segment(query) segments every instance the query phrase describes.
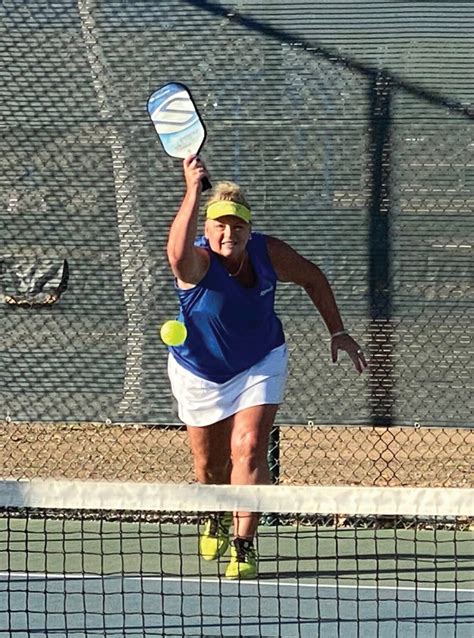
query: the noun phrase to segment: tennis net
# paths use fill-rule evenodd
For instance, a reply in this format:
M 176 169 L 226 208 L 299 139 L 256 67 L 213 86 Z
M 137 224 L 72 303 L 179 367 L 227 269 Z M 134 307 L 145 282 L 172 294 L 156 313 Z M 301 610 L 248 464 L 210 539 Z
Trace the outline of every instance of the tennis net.
M 0 482 L 0 636 L 253 636 L 303 637 L 362 636 L 471 637 L 474 620 L 474 490 L 442 488 L 378 488 L 291 486 L 214 486 L 64 481 L 6 481 Z M 258 553 L 258 576 L 252 580 L 229 581 L 224 576 L 228 555 L 211 562 L 199 558 L 198 537 L 209 514 L 222 511 L 261 512 L 256 542 Z

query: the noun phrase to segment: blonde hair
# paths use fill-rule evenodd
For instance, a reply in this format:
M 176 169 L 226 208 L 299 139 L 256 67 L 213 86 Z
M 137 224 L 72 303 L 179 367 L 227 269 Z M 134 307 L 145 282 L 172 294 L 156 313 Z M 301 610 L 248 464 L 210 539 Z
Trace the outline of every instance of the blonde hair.
M 219 201 L 231 201 L 243 205 L 250 210 L 250 206 L 242 189 L 238 184 L 228 181 L 223 181 L 216 184 L 213 188 L 206 204 L 206 209 L 212 204 Z

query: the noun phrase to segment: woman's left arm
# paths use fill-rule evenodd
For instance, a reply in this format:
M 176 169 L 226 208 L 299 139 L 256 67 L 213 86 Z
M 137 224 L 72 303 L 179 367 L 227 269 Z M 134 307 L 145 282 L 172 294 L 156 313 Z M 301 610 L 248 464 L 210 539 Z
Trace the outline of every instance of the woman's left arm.
M 367 365 L 363 352 L 357 343 L 345 330 L 331 286 L 322 271 L 314 264 L 305 258 L 285 242 L 274 237 L 267 236 L 267 248 L 274 269 L 280 282 L 291 282 L 303 287 L 320 314 L 327 327 L 331 337 L 331 356 L 334 364 L 337 360 L 338 350 L 342 350 L 348 353 L 357 371 L 361 373 Z

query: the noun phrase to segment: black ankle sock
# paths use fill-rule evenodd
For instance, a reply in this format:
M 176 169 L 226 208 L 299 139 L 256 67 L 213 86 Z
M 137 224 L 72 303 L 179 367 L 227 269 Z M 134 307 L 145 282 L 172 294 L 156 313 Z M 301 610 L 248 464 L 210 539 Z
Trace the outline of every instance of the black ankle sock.
M 233 538 L 233 543 L 237 551 L 237 552 L 242 551 L 246 552 L 254 547 L 252 539 L 237 537 Z

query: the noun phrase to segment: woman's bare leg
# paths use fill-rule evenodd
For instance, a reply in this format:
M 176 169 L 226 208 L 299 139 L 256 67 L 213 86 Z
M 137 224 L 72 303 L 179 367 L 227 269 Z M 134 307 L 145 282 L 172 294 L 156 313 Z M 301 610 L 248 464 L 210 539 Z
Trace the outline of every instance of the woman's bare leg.
M 193 457 L 195 475 L 198 482 L 205 484 L 227 484 L 230 482 L 231 464 L 231 457 L 230 446 L 232 422 L 233 416 L 211 425 L 203 427 L 199 427 L 187 426 L 187 431 Z
M 231 463 L 230 483 L 237 485 L 271 484 L 271 477 L 268 460 L 269 437 L 279 406 L 272 404 L 252 406 L 233 415 L 232 429 L 230 442 L 231 446 Z M 237 512 L 234 515 L 234 534 L 242 538 L 253 539 L 257 529 L 259 513 Z

